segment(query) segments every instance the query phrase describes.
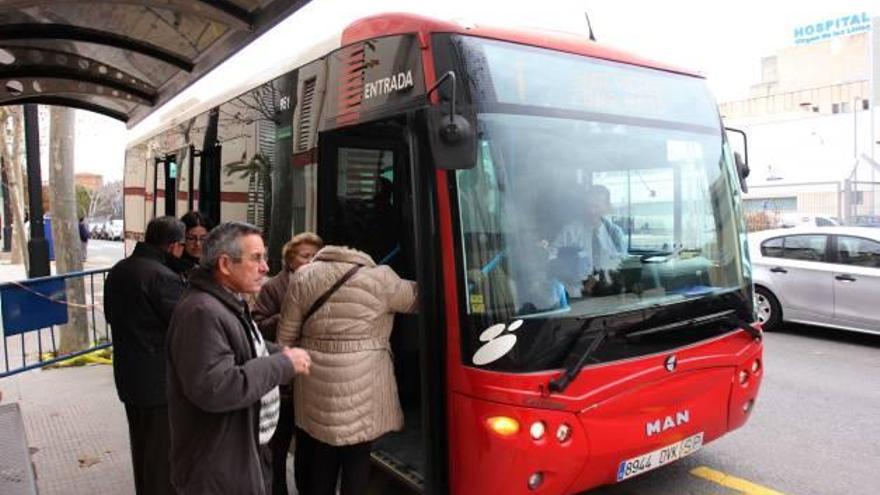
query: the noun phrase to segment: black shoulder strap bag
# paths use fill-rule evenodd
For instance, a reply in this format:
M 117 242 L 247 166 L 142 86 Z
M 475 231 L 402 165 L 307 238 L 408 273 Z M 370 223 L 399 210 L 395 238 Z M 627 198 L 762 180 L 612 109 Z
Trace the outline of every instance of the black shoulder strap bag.
M 305 315 L 299 327 L 303 328 L 306 322 L 330 297 L 334 293 L 348 280 L 361 268 L 361 265 L 356 265 L 349 270 L 315 301 Z

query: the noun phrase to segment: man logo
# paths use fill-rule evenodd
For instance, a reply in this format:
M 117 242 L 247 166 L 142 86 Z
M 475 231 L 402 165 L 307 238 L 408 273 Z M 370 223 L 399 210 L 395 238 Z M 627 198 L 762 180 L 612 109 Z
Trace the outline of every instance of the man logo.
M 646 423 L 646 435 L 649 437 L 666 431 L 689 422 L 689 410 L 684 410 L 682 411 L 676 412 L 674 416 L 670 415 L 651 422 Z
M 675 371 L 675 370 L 677 366 L 677 359 L 675 355 L 671 355 L 666 359 L 665 363 L 665 367 L 667 371 L 671 372 Z

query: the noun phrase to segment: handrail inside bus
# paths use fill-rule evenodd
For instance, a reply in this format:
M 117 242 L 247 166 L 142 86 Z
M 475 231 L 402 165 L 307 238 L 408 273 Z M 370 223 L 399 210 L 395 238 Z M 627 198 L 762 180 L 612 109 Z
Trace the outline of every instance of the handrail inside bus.
M 383 265 L 387 264 L 399 253 L 401 249 L 400 244 L 397 244 L 394 248 L 377 263 L 377 265 Z

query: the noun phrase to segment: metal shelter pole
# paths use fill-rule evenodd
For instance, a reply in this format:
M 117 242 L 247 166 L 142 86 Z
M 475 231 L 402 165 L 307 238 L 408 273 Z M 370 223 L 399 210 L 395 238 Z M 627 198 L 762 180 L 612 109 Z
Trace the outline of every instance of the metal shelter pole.
M 41 169 L 40 160 L 38 106 L 34 104 L 24 104 L 27 171 L 28 179 L 30 234 L 30 239 L 28 243 L 28 255 L 30 260 L 28 277 L 32 278 L 51 275 L 49 260 L 49 246 L 44 234 Z
M 11 242 L 13 230 L 12 223 L 12 217 L 10 205 L 10 197 L 8 175 L 7 169 L 9 165 L 6 161 L 0 158 L 0 180 L 2 183 L 3 233 L 2 252 L 11 252 Z

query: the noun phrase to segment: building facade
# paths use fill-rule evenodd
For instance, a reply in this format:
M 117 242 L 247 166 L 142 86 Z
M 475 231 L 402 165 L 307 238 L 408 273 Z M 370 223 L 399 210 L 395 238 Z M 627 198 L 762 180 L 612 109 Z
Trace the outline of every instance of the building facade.
M 74 176 L 75 185 L 80 186 L 91 191 L 95 191 L 99 189 L 103 186 L 103 176 L 99 174 L 89 173 L 76 173 Z
M 785 217 L 834 217 L 846 223 L 862 222 L 863 217 L 880 215 L 880 168 L 877 164 L 879 123 L 875 122 L 876 105 L 880 102 L 880 17 L 872 17 L 866 13 L 855 13 L 851 15 L 819 20 L 793 29 L 792 44 L 761 60 L 761 81 L 751 86 L 749 97 L 743 100 L 722 102 L 719 106 L 726 125 L 745 130 L 749 140 L 750 189 L 746 196 L 746 209 L 752 225 L 778 224 Z

